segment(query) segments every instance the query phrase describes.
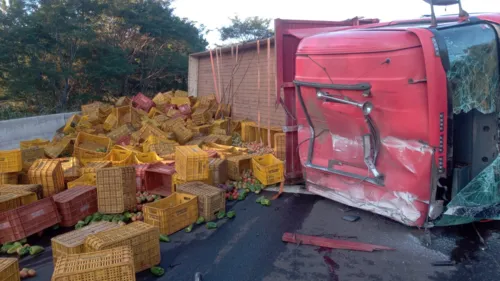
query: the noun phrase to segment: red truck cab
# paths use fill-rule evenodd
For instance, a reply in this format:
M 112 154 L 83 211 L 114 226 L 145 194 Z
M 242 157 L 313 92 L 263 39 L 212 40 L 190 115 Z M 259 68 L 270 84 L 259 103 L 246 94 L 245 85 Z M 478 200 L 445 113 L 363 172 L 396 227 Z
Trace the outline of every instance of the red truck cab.
M 295 54 L 294 77 L 295 108 L 287 108 L 288 113 L 297 125 L 295 146 L 307 187 L 309 191 L 342 203 L 383 215 L 410 226 L 423 226 L 442 214 L 444 205 L 497 159 L 499 96 L 498 33 L 500 29 L 500 14 L 472 15 L 468 18 L 454 17 L 439 18 L 437 27 L 430 27 L 430 19 L 371 24 L 320 31 L 303 32 Z M 278 36 L 276 45 L 279 52 L 280 45 Z M 278 73 L 281 63 L 278 55 Z M 282 88 L 289 86 L 281 83 Z

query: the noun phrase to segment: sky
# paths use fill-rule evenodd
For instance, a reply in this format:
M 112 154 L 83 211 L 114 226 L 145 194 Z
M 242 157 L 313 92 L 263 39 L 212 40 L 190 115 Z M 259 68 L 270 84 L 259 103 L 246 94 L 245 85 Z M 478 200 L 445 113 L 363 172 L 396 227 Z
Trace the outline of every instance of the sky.
M 430 6 L 422 0 L 299 0 L 174 0 L 172 5 L 177 15 L 182 18 L 187 18 L 205 26 L 210 32 L 205 36 L 211 47 L 221 42 L 216 28 L 230 24 L 228 18 L 237 15 L 242 18 L 254 16 L 273 19 L 277 18 L 286 19 L 319 20 L 343 20 L 355 17 L 378 18 L 384 21 L 415 18 L 430 14 Z M 500 12 L 500 0 L 462 0 L 462 4 L 465 10 L 470 13 L 479 12 Z M 443 7 L 436 7 L 436 14 L 458 14 L 458 5 Z

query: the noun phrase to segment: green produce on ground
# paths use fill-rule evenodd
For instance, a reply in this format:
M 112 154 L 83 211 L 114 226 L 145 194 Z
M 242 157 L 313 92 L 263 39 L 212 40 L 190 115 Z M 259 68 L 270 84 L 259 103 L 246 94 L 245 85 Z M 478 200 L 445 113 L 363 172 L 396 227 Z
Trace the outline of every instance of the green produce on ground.
M 79 222 L 75 225 L 75 229 L 80 229 L 85 226 L 85 222 L 83 221 L 77 221 Z
M 0 250 L 0 253 L 7 253 L 7 251 L 15 244 L 12 242 L 8 242 L 10 243 L 3 244 Z
M 40 253 L 44 251 L 44 248 L 40 246 L 31 246 L 29 249 L 29 254 L 31 255 L 35 255 Z
M 234 218 L 236 214 L 235 211 L 229 211 L 228 213 L 227 211 L 226 217 L 230 219 Z
M 197 219 L 196 224 L 199 225 L 205 222 L 205 218 L 201 216 Z
M 257 201 L 255 202 L 260 204 L 263 199 L 267 199 L 263 196 L 260 196 L 262 197 L 259 197 L 255 200 Z
M 17 249 L 22 247 L 22 244 L 20 242 L 16 242 L 7 250 L 7 254 L 13 254 L 17 252 Z
M 226 215 L 225 211 L 221 210 L 222 211 L 219 211 L 217 215 L 217 219 L 223 219 Z
M 217 228 L 217 223 L 213 222 L 207 222 L 206 224 L 206 228 L 209 229 L 213 229 Z
M 152 274 L 159 277 L 159 276 L 163 276 L 165 272 L 166 271 L 162 268 L 157 266 L 153 267 L 150 270 Z
M 94 216 L 91 215 L 87 216 L 84 220 L 85 225 L 88 225 L 91 221 L 93 217 Z
M 16 252 L 17 252 L 20 257 L 21 257 L 28 254 L 30 252 L 30 248 L 29 246 L 25 246 L 25 247 L 18 248 Z
M 190 233 L 191 232 L 193 228 L 193 224 L 189 225 L 189 226 L 185 228 L 185 232 L 188 233 Z
M 260 203 L 261 205 L 265 206 L 269 206 L 271 205 L 271 201 L 268 199 L 262 199 Z
M 166 243 L 170 242 L 170 239 L 168 235 L 165 235 L 161 234 L 159 238 L 160 241 L 162 242 L 166 242 Z

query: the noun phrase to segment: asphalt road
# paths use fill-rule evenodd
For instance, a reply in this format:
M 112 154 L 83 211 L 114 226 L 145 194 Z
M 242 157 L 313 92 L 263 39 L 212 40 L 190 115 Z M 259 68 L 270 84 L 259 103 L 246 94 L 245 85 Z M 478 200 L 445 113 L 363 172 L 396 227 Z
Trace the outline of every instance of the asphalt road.
M 268 207 L 261 206 L 255 203 L 256 196 L 252 195 L 244 201 L 229 204 L 228 209 L 236 210 L 236 219 L 218 221 L 219 227 L 215 230 L 207 230 L 203 226 L 195 228 L 191 233 L 180 232 L 171 236 L 172 243 L 162 243 L 162 265 L 167 271 L 162 278 L 155 278 L 147 271 L 137 274 L 137 281 L 168 280 L 174 281 L 193 280 L 196 272 L 201 272 L 204 281 L 247 281 L 314 280 L 347 281 L 369 280 L 406 281 L 416 280 L 451 281 L 471 280 L 478 281 L 500 280 L 500 243 L 500 223 L 480 223 L 476 225 L 477 233 L 472 225 L 434 229 L 427 231 L 408 227 L 379 216 L 342 205 L 316 196 L 285 194 Z M 370 243 L 393 247 L 396 251 L 381 251 L 370 253 L 341 250 L 330 251 L 310 246 L 283 243 L 280 238 L 284 232 L 291 232 Z M 37 270 L 39 276 L 27 280 L 40 281 L 49 281 L 53 268 L 49 237 L 62 231 L 47 233 L 40 239 L 31 237 L 29 243 L 43 244 L 49 248 L 40 256 L 22 258 L 20 267 L 31 267 Z M 348 222 L 341 219 L 346 215 L 357 215 L 362 218 L 356 222 Z M 457 265 L 447 266 L 433 266 L 432 262 L 455 261 Z M 485 245 L 481 243 L 478 233 L 485 239 Z M 267 192 L 266 196 L 271 197 L 274 193 Z

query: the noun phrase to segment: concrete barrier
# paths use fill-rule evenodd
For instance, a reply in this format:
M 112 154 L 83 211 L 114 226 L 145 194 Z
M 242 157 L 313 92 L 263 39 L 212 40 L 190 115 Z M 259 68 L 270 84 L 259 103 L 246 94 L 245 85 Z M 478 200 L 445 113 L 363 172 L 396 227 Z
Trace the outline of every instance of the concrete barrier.
M 39 138 L 51 140 L 54 135 L 56 130 L 63 126 L 66 122 L 73 114 L 77 114 L 79 112 L 73 112 L 71 113 L 65 113 L 32 117 L 0 121 L 0 150 L 12 149 L 19 148 L 19 142 L 23 140 L 29 140 Z

